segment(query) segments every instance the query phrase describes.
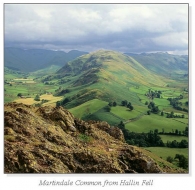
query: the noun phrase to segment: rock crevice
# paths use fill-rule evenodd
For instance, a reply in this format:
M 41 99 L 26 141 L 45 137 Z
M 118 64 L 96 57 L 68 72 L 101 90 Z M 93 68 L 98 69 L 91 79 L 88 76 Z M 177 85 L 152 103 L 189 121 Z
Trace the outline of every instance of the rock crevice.
M 13 103 L 5 104 L 4 121 L 5 124 L 4 129 L 4 172 L 7 173 L 162 173 L 161 168 L 149 157 L 145 155 L 136 147 L 128 145 L 124 142 L 124 137 L 122 132 L 119 128 L 111 126 L 106 122 L 98 121 L 91 121 L 87 122 L 76 118 L 68 111 L 61 107 L 46 107 L 36 108 L 32 106 L 26 106 L 22 104 Z

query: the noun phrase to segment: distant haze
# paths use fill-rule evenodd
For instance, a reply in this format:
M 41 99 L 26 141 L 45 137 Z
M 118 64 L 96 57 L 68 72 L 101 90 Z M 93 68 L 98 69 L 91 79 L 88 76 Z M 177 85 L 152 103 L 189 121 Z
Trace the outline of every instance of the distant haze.
M 90 52 L 99 49 L 109 49 L 122 52 L 131 52 L 135 53 L 148 52 L 168 52 L 174 54 L 188 54 L 188 4 L 4 4 L 4 15 L 5 23 L 4 27 L 5 47 L 17 47 L 27 49 L 43 49 L 69 51 L 73 49 Z

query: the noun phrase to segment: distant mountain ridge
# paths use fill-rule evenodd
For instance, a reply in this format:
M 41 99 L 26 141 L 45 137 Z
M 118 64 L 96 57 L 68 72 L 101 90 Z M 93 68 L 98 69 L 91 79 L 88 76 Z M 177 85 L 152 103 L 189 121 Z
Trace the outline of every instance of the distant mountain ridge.
M 4 50 L 4 66 L 9 68 L 15 70 L 26 72 L 30 72 L 35 71 L 42 69 L 43 69 L 52 65 L 56 65 L 61 67 L 65 65 L 67 62 L 72 60 L 82 55 L 87 54 L 87 52 L 84 52 L 76 50 L 72 50 L 67 53 L 62 51 L 56 51 L 40 49 L 32 49 L 26 50 L 18 48 L 6 47 Z
M 146 68 L 153 72 L 166 76 L 166 75 L 182 73 L 187 73 L 188 71 L 188 55 L 176 55 L 160 52 L 156 53 L 143 53 L 139 54 L 129 53 L 125 53 L 125 55 L 128 55 L 132 57 Z
M 25 72 L 31 72 L 46 68 L 52 65 L 63 67 L 66 63 L 75 59 L 80 56 L 87 54 L 87 52 L 75 50 L 72 50 L 67 53 L 62 51 L 58 51 L 39 49 L 30 49 L 26 50 L 18 48 L 9 47 L 5 47 L 4 52 L 4 66 L 14 70 Z M 182 73 L 180 72 L 187 73 L 188 71 L 188 55 L 174 55 L 166 53 L 159 52 L 157 53 L 143 53 L 139 54 L 129 53 L 124 53 L 124 55 L 127 55 L 133 58 L 147 69 L 155 73 L 159 74 L 164 75 L 172 73 Z

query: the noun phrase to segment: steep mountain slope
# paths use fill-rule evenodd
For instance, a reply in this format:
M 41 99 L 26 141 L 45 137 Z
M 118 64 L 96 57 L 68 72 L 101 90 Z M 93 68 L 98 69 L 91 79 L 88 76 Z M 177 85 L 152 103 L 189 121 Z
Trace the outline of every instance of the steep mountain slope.
M 96 68 L 94 69 L 99 69 L 100 75 L 103 77 L 105 74 L 105 77 L 112 75 L 113 75 L 113 80 L 118 80 L 118 81 L 123 79 L 124 76 L 126 83 L 127 79 L 133 83 L 151 84 L 155 84 L 162 85 L 163 83 L 160 78 L 149 71 L 138 62 L 131 57 L 123 55 L 123 54 L 116 52 L 112 51 L 100 50 L 99 51 L 92 53 L 88 54 L 70 62 L 57 72 L 60 74 L 65 74 L 69 73 L 74 74 L 80 74 L 81 72 L 85 72 L 90 70 L 91 69 Z
M 93 121 L 87 122 L 77 119 L 69 112 L 61 107 L 56 108 L 48 107 L 36 108 L 32 106 L 28 106 L 23 104 L 11 103 L 5 105 L 4 120 L 5 124 L 4 131 L 4 172 L 7 173 L 163 173 L 161 172 L 177 173 L 182 171 L 175 170 L 168 166 L 161 168 L 148 156 L 140 149 L 136 147 L 128 145 L 124 142 L 124 138 L 121 130 L 116 127 L 112 127 L 105 122 L 97 122 Z
M 160 74 L 165 76 L 169 76 L 172 74 L 177 74 L 184 73 L 182 74 L 188 73 L 188 56 L 186 55 L 174 55 L 166 53 L 144 53 L 140 54 L 124 53 L 132 57 L 146 68 L 151 71 L 156 72 L 154 73 Z
M 43 69 L 52 65 L 64 66 L 67 62 L 76 58 L 87 53 L 75 50 L 71 51 L 67 53 L 62 51 L 55 51 L 39 49 L 33 49 L 25 50 L 17 48 L 13 48 L 9 47 L 4 49 L 4 65 L 9 68 L 12 69 L 28 72 L 35 71 L 41 69 Z
M 70 89 L 71 93 L 68 95 L 71 95 L 69 103 L 68 108 L 78 105 L 87 101 L 95 98 L 103 100 L 108 102 L 112 101 L 116 101 L 120 102 L 128 97 L 135 103 L 139 105 L 140 104 L 139 99 L 136 94 L 130 91 L 130 87 L 138 86 L 143 85 L 148 87 L 153 86 L 165 86 L 167 79 L 156 75 L 144 67 L 138 62 L 131 57 L 122 54 L 117 52 L 101 50 L 96 52 L 84 55 L 74 60 L 69 62 L 62 68 L 56 73 L 56 78 L 64 79 L 66 87 Z
M 38 70 L 35 71 L 30 73 L 32 76 L 41 77 L 47 75 L 52 74 L 60 69 L 61 67 L 57 65 L 51 65 L 47 67 L 42 69 Z

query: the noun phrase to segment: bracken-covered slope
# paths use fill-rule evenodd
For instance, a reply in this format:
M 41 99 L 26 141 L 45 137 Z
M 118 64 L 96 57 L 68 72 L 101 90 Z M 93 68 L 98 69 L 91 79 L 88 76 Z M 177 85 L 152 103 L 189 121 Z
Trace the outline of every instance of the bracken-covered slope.
M 131 57 L 118 52 L 105 50 L 101 50 L 85 55 L 81 56 L 74 60 L 69 62 L 62 68 L 57 72 L 55 77 L 61 80 L 62 79 L 67 82 L 61 84 L 66 86 L 66 88 L 70 89 L 71 93 L 65 95 L 70 101 L 65 105 L 68 109 L 79 105 L 87 101 L 94 99 L 99 99 L 108 102 L 113 101 L 120 102 L 128 97 L 130 98 L 132 103 L 139 105 L 141 104 L 137 95 L 129 89 L 132 87 L 143 85 L 149 88 L 152 86 L 158 86 L 162 87 L 167 85 L 167 79 L 161 76 L 155 74 L 147 69 L 134 59 Z M 64 105 L 63 103 L 60 105 Z
M 7 173 L 160 173 L 164 172 L 150 157 L 146 155 L 139 149 L 125 143 L 123 135 L 120 129 L 116 127 L 112 127 L 105 122 L 99 122 L 91 121 L 87 122 L 77 119 L 69 112 L 61 107 L 54 108 L 52 107 L 45 107 L 37 108 L 21 104 L 13 103 L 5 104 L 5 114 L 4 119 L 5 123 L 4 132 L 4 172 Z
M 160 77 L 154 74 L 141 65 L 141 64 L 131 57 L 118 52 L 106 50 L 101 50 L 85 55 L 81 56 L 75 60 L 71 61 L 58 71 L 58 74 L 64 75 L 69 74 L 75 74 L 77 75 L 81 73 L 86 74 L 83 77 L 87 74 L 82 72 L 93 73 L 97 73 L 101 81 L 101 79 L 115 81 L 124 85 L 124 84 L 128 84 L 130 82 L 136 84 L 136 83 L 141 84 L 150 85 L 148 84 L 157 85 L 163 85 L 164 83 Z M 82 84 L 86 84 L 86 82 Z

